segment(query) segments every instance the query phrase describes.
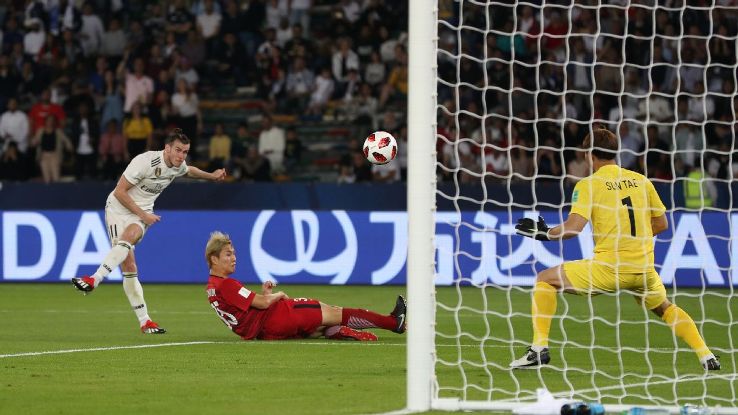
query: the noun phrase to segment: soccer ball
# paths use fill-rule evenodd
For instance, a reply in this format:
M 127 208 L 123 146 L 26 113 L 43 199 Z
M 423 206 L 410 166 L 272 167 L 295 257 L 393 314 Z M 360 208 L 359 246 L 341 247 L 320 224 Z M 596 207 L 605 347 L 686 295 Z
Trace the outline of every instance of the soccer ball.
M 383 131 L 377 131 L 368 136 L 365 141 L 363 147 L 363 152 L 366 159 L 371 163 L 380 165 L 388 163 L 396 157 L 397 153 L 397 143 L 395 138 L 387 132 Z

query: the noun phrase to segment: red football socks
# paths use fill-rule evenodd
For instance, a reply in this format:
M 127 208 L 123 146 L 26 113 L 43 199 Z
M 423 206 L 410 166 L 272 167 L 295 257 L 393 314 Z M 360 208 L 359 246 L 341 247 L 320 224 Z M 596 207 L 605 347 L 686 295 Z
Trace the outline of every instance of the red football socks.
M 342 311 L 342 319 L 341 324 L 349 327 L 355 329 L 380 328 L 391 331 L 395 329 L 397 324 L 395 317 L 389 315 L 385 316 L 365 309 L 343 308 Z

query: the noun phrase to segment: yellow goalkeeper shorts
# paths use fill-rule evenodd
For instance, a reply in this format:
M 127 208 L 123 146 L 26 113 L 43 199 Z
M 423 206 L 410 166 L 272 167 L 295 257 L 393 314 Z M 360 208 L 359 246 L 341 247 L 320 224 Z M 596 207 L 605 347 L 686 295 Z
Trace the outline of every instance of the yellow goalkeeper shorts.
M 588 259 L 570 261 L 562 264 L 563 270 L 568 280 L 580 295 L 594 295 L 625 290 L 633 294 L 638 303 L 645 302 L 647 309 L 651 310 L 659 306 L 667 299 L 665 288 L 660 277 L 654 268 L 638 273 L 626 272 L 628 273 L 616 272 L 615 267 Z

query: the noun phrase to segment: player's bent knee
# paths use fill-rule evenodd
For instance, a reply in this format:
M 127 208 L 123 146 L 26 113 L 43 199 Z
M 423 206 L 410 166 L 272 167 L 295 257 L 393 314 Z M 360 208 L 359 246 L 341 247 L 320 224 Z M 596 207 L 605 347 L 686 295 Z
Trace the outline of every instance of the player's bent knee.
M 672 304 L 669 300 L 664 300 L 661 304 L 650 310 L 654 313 L 661 318 L 666 311 Z

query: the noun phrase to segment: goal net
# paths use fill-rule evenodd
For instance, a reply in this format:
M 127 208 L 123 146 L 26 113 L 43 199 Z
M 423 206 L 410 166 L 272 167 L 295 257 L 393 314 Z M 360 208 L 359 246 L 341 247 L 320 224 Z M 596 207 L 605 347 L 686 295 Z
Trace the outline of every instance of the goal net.
M 554 397 L 604 403 L 609 410 L 654 406 L 676 409 L 685 404 L 707 405 L 722 413 L 738 413 L 738 302 L 736 298 L 738 245 L 738 212 L 734 207 L 735 144 L 738 11 L 736 1 L 640 0 L 514 1 L 438 0 L 434 27 L 424 32 L 412 21 L 432 14 L 416 12 L 431 3 L 410 1 L 410 130 L 409 199 L 408 293 L 410 300 L 408 359 L 408 409 L 512 409 L 535 401 L 538 389 L 546 388 Z M 522 356 L 532 340 L 531 292 L 537 272 L 565 261 L 592 257 L 593 241 L 589 224 L 578 237 L 562 242 L 540 242 L 515 235 L 514 225 L 520 217 L 543 217 L 551 227 L 568 218 L 574 183 L 589 174 L 584 152 L 577 151 L 585 136 L 598 125 L 616 133 L 620 143 L 619 165 L 650 177 L 666 207 L 670 229 L 655 238 L 655 266 L 667 288 L 667 298 L 690 314 L 711 350 L 721 357 L 722 371 L 705 372 L 693 351 L 659 318 L 626 293 L 590 297 L 559 294 L 549 340 L 551 363 L 542 369 L 510 371 L 509 363 Z M 417 106 L 429 94 L 423 78 L 417 37 L 433 33 L 435 108 L 428 124 L 434 125 L 435 175 L 417 179 L 424 158 L 411 152 L 428 150 L 426 130 L 415 126 Z M 434 208 L 418 202 L 415 192 L 429 182 L 435 187 L 434 256 L 419 248 L 424 239 L 413 235 L 419 228 L 418 210 Z M 435 264 L 435 293 L 416 290 L 422 278 L 413 263 L 420 258 Z M 425 327 L 418 327 L 412 306 L 430 311 L 428 351 L 421 346 Z M 431 372 L 417 371 L 417 360 L 429 360 Z

